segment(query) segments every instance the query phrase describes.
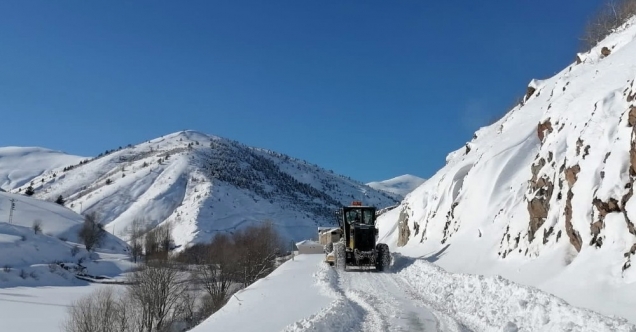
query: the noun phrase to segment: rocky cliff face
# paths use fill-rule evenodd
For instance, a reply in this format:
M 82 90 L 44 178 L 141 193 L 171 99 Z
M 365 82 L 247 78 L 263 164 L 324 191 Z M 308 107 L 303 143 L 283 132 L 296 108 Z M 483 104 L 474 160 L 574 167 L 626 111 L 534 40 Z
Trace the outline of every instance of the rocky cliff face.
M 447 164 L 425 183 L 410 194 L 393 213 L 383 218 L 384 225 L 396 224 L 397 237 L 386 232 L 385 238 L 397 238 L 396 247 L 424 253 L 444 252 L 445 266 L 452 270 L 475 273 L 499 273 L 516 280 L 536 285 L 572 276 L 593 270 L 589 280 L 582 283 L 593 288 L 609 284 L 620 298 L 621 288 L 636 280 L 636 272 L 630 263 L 636 249 L 636 234 L 633 222 L 636 218 L 636 198 L 632 197 L 636 168 L 636 20 L 632 20 L 588 52 L 577 54 L 577 60 L 550 79 L 530 81 L 524 100 L 496 123 L 478 130 L 471 141 L 447 157 Z M 583 301 L 579 303 L 593 306 L 592 299 Z

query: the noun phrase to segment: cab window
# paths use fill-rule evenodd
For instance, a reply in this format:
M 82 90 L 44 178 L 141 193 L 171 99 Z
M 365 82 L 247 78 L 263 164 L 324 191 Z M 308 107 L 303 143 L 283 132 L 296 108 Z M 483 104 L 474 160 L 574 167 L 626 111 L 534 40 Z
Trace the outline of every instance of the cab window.
M 363 213 L 363 223 L 367 224 L 368 225 L 373 225 L 374 222 L 373 217 L 374 219 L 374 214 L 372 210 L 364 210 Z

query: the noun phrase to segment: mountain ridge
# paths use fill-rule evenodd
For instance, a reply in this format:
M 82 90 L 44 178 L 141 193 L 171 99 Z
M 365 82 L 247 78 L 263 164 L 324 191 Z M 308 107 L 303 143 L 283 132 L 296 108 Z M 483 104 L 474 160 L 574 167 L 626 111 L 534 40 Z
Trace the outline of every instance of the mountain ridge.
M 366 183 L 369 186 L 375 189 L 384 191 L 392 194 L 396 196 L 396 198 L 403 199 L 407 194 L 411 192 L 415 189 L 420 185 L 426 181 L 426 179 L 413 175 L 409 174 L 405 174 L 385 180 Z
M 171 223 L 176 244 L 182 246 L 209 240 L 215 232 L 230 232 L 239 227 L 253 223 L 272 221 L 286 238 L 299 239 L 315 237 L 319 225 L 332 225 L 335 221 L 332 210 L 339 206 L 360 198 L 381 208 L 396 204 L 397 200 L 392 196 L 374 189 L 360 182 L 324 169 L 316 165 L 271 150 L 247 146 L 239 142 L 191 130 L 186 130 L 169 134 L 137 144 L 111 150 L 78 164 L 63 166 L 43 175 L 34 177 L 30 182 L 11 190 L 16 193 L 25 192 L 30 185 L 34 188 L 34 198 L 52 200 L 61 195 L 66 201 L 67 206 L 77 212 L 98 212 L 109 231 L 126 240 L 133 220 L 144 217 L 143 224 L 150 229 L 165 223 Z
M 54 169 L 70 164 L 75 164 L 87 158 L 85 157 L 71 155 L 61 151 L 40 147 L 30 146 L 26 147 L 10 146 L 0 147 L 0 189 L 7 191 L 23 185 L 35 177 L 50 172 Z

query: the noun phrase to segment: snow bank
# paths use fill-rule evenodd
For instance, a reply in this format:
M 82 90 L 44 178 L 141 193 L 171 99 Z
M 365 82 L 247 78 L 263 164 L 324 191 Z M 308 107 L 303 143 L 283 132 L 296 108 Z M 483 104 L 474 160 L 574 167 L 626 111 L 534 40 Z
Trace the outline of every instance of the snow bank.
M 418 295 L 428 302 L 432 307 L 446 313 L 460 321 L 472 330 L 479 331 L 630 331 L 636 331 L 636 326 L 624 319 L 604 316 L 592 311 L 571 306 L 563 300 L 533 287 L 522 286 L 500 277 L 448 273 L 439 267 L 424 260 L 418 260 L 397 255 L 394 268 L 399 276 L 403 277 L 416 291 Z
M 191 330 L 192 332 L 217 331 L 247 332 L 252 331 L 281 331 L 289 324 L 318 312 L 332 301 L 333 295 L 324 293 L 321 284 L 328 273 L 328 267 L 321 262 L 325 255 L 299 255 L 281 265 L 267 277 L 259 280 L 245 289 L 234 295 L 226 305 L 198 326 Z

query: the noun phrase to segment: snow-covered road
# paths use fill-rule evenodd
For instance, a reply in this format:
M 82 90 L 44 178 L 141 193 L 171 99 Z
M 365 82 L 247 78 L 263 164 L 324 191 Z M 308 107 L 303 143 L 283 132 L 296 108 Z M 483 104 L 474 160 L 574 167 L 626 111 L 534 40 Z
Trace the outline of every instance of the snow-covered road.
M 453 319 L 428 307 L 425 302 L 406 281 L 403 277 L 393 273 L 380 273 L 372 270 L 368 271 L 351 269 L 346 272 L 337 272 L 338 282 L 338 288 L 342 290 L 342 294 L 352 303 L 358 305 L 361 310 L 360 331 L 464 331 L 468 330 Z
M 407 257 L 395 252 L 393 264 L 388 272 L 350 270 L 345 272 L 336 270 L 323 262 L 324 255 L 300 255 L 282 265 L 271 274 L 239 292 L 221 309 L 191 331 L 195 332 L 214 331 L 248 332 L 259 331 L 313 332 L 318 331 L 459 331 L 464 332 L 575 331 L 588 332 L 613 331 L 636 332 L 636 326 L 620 318 L 604 316 L 592 311 L 575 307 L 559 298 L 535 288 L 521 285 L 499 277 L 450 273 L 422 258 Z M 99 286 L 98 285 L 69 287 L 17 287 L 0 290 L 0 321 L 4 331 L 58 331 L 59 324 L 65 318 L 67 306 L 75 299 Z M 37 312 L 36 316 L 23 314 L 26 312 Z
M 265 331 L 307 332 L 312 331 L 500 331 L 625 331 L 636 332 L 636 326 L 622 319 L 604 316 L 592 311 L 571 306 L 563 300 L 534 288 L 520 285 L 499 277 L 449 273 L 423 259 L 407 257 L 396 254 L 391 270 L 384 272 L 353 270 L 339 271 L 323 263 L 323 255 L 300 255 L 293 261 L 288 261 L 268 277 L 240 292 L 226 306 L 192 331 L 226 330 L 234 332 Z

